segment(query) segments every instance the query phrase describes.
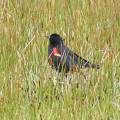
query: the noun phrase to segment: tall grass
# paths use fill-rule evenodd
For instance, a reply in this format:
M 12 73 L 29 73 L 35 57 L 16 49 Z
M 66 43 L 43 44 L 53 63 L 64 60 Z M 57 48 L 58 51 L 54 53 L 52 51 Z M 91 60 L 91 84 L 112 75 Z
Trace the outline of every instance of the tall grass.
M 37 119 L 46 120 L 63 120 L 61 119 L 70 120 L 120 120 L 120 47 L 120 4 L 119 0 L 48 0 L 2 0 L 0 6 L 0 77 L 0 120 L 6 120 L 10 119 L 15 120 L 31 119 L 33 120 Z M 69 90 L 61 87 L 57 84 L 52 84 L 59 81 L 64 81 L 67 79 L 62 75 L 57 75 L 55 71 L 47 64 L 47 49 L 48 41 L 42 36 L 48 34 L 54 33 L 54 32 L 58 33 L 65 39 L 64 41 L 66 45 L 80 55 L 89 60 L 100 64 L 101 66 L 100 70 L 85 70 L 81 69 L 79 73 L 73 75 L 69 74 L 73 83 Z M 75 81 L 81 82 L 79 88 L 76 88 Z M 85 74 L 86 78 L 85 78 L 80 74 Z M 30 41 L 32 42 L 27 46 Z

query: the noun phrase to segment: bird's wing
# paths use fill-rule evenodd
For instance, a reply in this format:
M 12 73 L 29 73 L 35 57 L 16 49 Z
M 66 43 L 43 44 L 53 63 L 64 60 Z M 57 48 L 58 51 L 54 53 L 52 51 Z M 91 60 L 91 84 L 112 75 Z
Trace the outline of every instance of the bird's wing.
M 86 67 L 91 68 L 89 67 L 94 68 L 95 68 L 99 69 L 99 65 L 95 64 L 93 64 L 85 59 L 81 57 L 77 54 L 72 51 L 68 48 L 66 46 L 66 52 L 68 53 L 69 59 L 70 60 L 72 65 L 75 65 L 80 67 L 81 69 L 83 67 L 88 68 Z

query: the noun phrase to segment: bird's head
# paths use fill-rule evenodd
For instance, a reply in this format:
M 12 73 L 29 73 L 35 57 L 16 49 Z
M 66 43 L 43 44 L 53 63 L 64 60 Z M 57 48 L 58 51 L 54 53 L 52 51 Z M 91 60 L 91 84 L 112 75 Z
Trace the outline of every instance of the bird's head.
M 46 37 L 49 39 L 50 46 L 51 44 L 54 48 L 55 47 L 58 45 L 63 44 L 63 41 L 61 36 L 56 33 L 54 33 L 49 36 Z

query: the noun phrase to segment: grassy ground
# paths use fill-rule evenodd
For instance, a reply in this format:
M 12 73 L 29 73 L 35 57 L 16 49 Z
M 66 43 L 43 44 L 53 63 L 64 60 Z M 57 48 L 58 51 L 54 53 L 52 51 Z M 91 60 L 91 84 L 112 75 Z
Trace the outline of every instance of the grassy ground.
M 3 120 L 65 120 L 120 120 L 120 1 L 118 0 L 1 0 L 0 9 L 0 80 L 0 119 Z M 48 41 L 42 36 L 48 34 L 55 33 L 53 32 L 59 33 L 64 39 L 65 44 L 77 53 L 87 59 L 93 62 L 99 63 L 101 66 L 100 70 L 81 70 L 79 74 L 69 75 L 73 83 L 70 89 L 62 88 L 58 84 L 54 85 L 55 81 L 63 80 L 67 79 L 63 76 L 58 78 L 58 75 L 50 67 L 47 62 L 47 49 Z M 76 88 L 75 81 L 81 82 L 79 88 Z M 25 46 L 32 40 L 31 44 L 25 48 Z M 81 75 L 85 73 L 86 79 Z

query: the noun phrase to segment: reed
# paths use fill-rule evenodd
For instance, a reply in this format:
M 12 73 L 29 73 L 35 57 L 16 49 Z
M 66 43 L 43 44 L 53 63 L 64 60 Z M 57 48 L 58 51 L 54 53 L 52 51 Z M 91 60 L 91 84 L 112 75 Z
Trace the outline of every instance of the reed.
M 1 120 L 9 120 L 7 119 L 17 120 L 29 119 L 36 120 L 52 120 L 56 119 L 75 120 L 120 120 L 120 60 L 120 11 L 120 4 L 119 0 L 2 0 L 0 6 L 0 77 L 0 116 Z M 42 36 L 48 34 L 54 33 L 55 32 L 63 36 L 65 44 L 81 56 L 95 63 L 99 63 L 101 67 L 98 71 L 92 70 L 85 70 L 81 69 L 79 73 L 70 76 L 73 83 L 70 89 L 63 88 L 57 83 L 55 86 L 56 81 L 67 79 L 63 75 L 59 76 L 47 63 L 47 49 L 48 41 Z M 80 81 L 80 87 L 76 89 L 75 81 Z M 81 75 L 85 73 L 86 79 Z

